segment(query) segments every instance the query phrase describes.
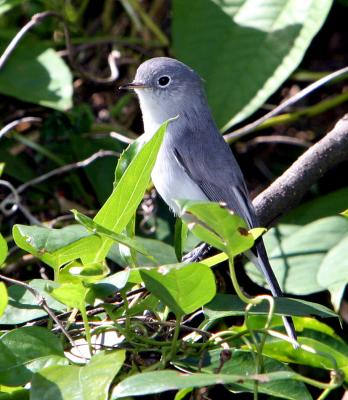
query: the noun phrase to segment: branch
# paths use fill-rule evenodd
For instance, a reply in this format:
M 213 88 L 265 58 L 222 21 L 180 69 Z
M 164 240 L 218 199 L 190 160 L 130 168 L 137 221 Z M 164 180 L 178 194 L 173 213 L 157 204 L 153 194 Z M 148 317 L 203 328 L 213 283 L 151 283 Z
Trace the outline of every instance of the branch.
M 333 129 L 323 138 L 309 149 L 299 158 L 293 163 L 291 167 L 287 170 L 259 195 L 253 201 L 261 226 L 268 226 L 273 225 L 279 217 L 297 205 L 303 196 L 313 184 L 319 180 L 325 173 L 343 161 L 348 160 L 348 113 L 338 121 Z

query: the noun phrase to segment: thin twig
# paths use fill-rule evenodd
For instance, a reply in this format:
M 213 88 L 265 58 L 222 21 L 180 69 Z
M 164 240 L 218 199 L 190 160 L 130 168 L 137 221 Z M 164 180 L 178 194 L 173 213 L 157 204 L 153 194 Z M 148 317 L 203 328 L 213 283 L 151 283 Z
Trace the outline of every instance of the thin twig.
M 67 172 L 70 172 L 74 169 L 82 168 L 87 166 L 99 158 L 109 156 L 113 156 L 118 157 L 119 153 L 109 150 L 100 150 L 89 157 L 81 161 L 64 165 L 46 173 L 27 182 L 21 185 L 16 189 L 9 182 L 0 180 L 0 185 L 2 184 L 6 186 L 11 190 L 11 194 L 4 199 L 0 204 L 0 210 L 3 214 L 7 216 L 11 215 L 16 212 L 20 204 L 20 194 L 24 192 L 28 187 L 39 184 L 48 179 L 54 176 L 60 175 Z
M 31 123 L 35 122 L 40 123 L 42 122 L 42 118 L 36 117 L 25 117 L 12 121 L 3 127 L 0 131 L 0 139 L 5 135 L 12 130 L 17 126 L 20 124 L 25 123 Z M 0 68 L 1 70 L 1 66 Z
M 72 346 L 75 347 L 75 342 L 66 330 L 54 313 L 47 304 L 46 299 L 35 289 L 26 283 L 17 280 L 12 278 L 7 277 L 1 274 L 0 275 L 0 279 L 1 279 L 10 283 L 18 285 L 23 287 L 31 293 L 34 297 L 37 302 L 38 306 L 42 308 L 59 327 L 60 329 L 67 338 Z
M 242 144 L 247 147 L 265 143 L 271 143 L 286 144 L 299 146 L 307 148 L 311 147 L 311 143 L 295 137 L 293 137 L 282 135 L 273 135 L 269 136 L 258 136 L 249 141 L 248 141 Z
M 224 139 L 229 143 L 237 139 L 246 135 L 251 132 L 257 127 L 272 117 L 273 117 L 297 102 L 302 99 L 309 94 L 313 92 L 329 82 L 348 74 L 348 67 L 345 67 L 328 75 L 311 84 L 287 100 L 282 103 L 271 111 L 255 121 L 243 127 L 225 135 L 224 134 Z

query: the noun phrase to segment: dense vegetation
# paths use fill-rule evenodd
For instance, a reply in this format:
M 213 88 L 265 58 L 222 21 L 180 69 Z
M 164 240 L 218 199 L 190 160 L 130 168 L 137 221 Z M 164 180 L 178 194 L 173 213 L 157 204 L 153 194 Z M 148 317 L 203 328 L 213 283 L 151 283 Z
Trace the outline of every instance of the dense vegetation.
M 267 199 L 264 189 L 315 143 L 324 143 L 328 133 L 345 112 L 348 56 L 346 26 L 348 2 L 344 0 L 243 0 L 237 1 L 199 0 L 103 0 L 0 0 L 0 117 L 1 121 L 0 140 L 0 399 L 112 399 L 136 396 L 151 398 L 199 399 L 227 397 L 243 399 L 346 399 L 348 364 L 346 284 L 348 280 L 348 211 L 347 144 L 342 141 L 337 161 L 320 166 L 315 181 L 301 182 L 303 198 L 299 206 L 291 195 L 277 225 L 264 234 L 270 262 L 288 298 L 274 299 L 268 295 L 263 276 L 241 256 L 265 230 L 260 228 L 247 231 L 245 222 L 217 204 L 181 201 L 180 207 L 194 216 L 197 222 L 189 230 L 185 221 L 176 221 L 151 184 L 149 177 L 169 121 L 164 124 L 147 144 L 141 144 L 142 122 L 135 94 L 120 91 L 116 88 L 133 79 L 137 66 L 148 58 L 164 55 L 176 57 L 194 68 L 204 78 L 208 99 L 220 130 L 237 155 L 252 194 Z M 301 348 L 295 349 L 285 334 L 282 317 L 293 315 Z M 182 262 L 182 257 L 203 241 L 214 247 L 199 261 Z M 253 125 L 247 125 L 272 110 L 268 118 Z M 262 214 L 263 225 L 274 225 L 274 221 Z M 315 81 L 317 85 L 306 93 L 300 91 Z M 325 152 L 334 152 L 332 148 L 321 145 Z

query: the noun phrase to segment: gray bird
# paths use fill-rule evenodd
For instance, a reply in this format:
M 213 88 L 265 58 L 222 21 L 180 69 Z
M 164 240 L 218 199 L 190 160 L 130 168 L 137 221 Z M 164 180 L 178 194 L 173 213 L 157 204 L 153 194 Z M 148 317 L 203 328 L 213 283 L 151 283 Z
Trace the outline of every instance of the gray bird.
M 227 207 L 244 219 L 251 229 L 259 225 L 241 170 L 231 150 L 217 129 L 207 102 L 200 76 L 188 66 L 174 59 L 159 56 L 142 63 L 137 70 L 134 81 L 122 87 L 124 89 L 134 89 L 139 99 L 144 125 L 145 137 L 150 138 L 164 122 L 170 118 L 180 116 L 169 124 L 152 173 L 152 179 L 156 189 L 163 199 L 176 214 L 181 213 L 175 200 L 180 199 L 221 202 L 227 203 Z M 259 239 L 247 257 L 263 272 L 273 296 L 283 296 L 282 292 L 270 265 L 262 239 Z M 283 321 L 289 336 L 296 342 L 296 335 L 291 317 L 284 317 Z

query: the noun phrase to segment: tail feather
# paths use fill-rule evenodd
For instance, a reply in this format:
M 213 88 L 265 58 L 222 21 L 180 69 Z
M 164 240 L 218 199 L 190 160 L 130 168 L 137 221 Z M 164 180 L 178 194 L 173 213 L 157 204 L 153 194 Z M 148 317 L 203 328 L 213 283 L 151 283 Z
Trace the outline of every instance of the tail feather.
M 270 265 L 266 251 L 262 239 L 259 239 L 253 249 L 247 253 L 247 257 L 259 268 L 265 277 L 268 285 L 273 296 L 278 297 L 283 297 L 283 293 L 280 287 L 276 277 Z M 292 340 L 293 347 L 298 349 L 297 337 L 293 321 L 291 317 L 285 316 L 282 317 L 285 329 L 288 335 Z

